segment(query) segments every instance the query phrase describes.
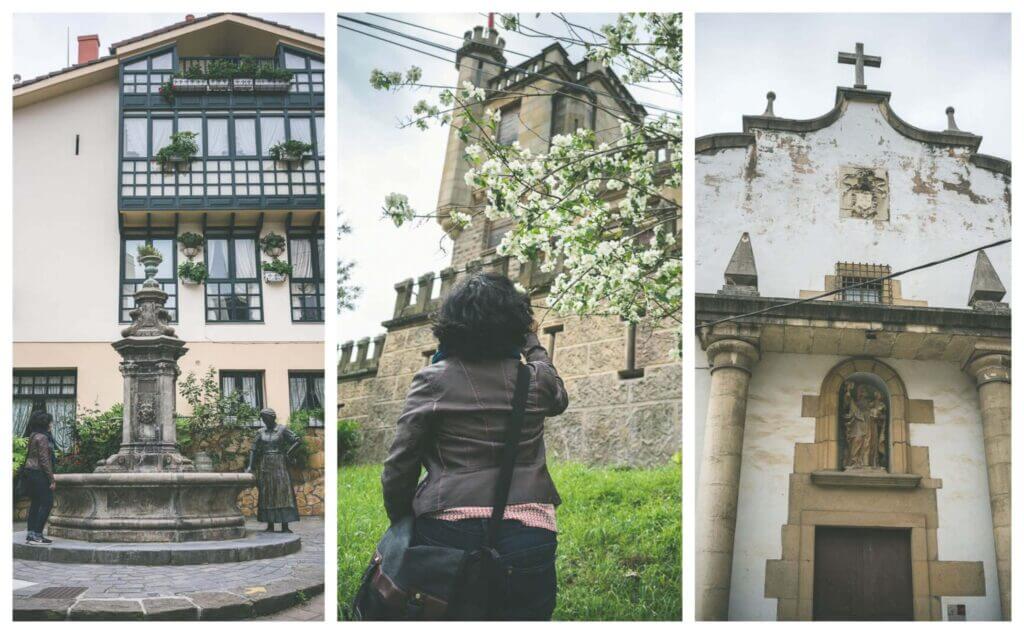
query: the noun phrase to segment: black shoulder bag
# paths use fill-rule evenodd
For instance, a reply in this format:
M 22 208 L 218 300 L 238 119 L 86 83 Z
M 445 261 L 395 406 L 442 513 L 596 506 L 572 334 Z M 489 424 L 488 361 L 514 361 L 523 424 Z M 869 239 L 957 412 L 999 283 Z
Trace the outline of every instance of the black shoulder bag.
M 527 366 L 520 364 L 512 404 L 512 412 L 506 430 L 501 465 L 485 542 L 481 548 L 474 551 L 426 545 L 413 545 L 415 516 L 410 515 L 395 523 L 384 534 L 366 571 L 352 605 L 354 619 L 367 621 L 402 620 L 486 620 L 496 615 L 497 599 L 491 591 L 495 584 L 497 552 L 495 548 L 508 499 L 525 410 L 530 375 Z

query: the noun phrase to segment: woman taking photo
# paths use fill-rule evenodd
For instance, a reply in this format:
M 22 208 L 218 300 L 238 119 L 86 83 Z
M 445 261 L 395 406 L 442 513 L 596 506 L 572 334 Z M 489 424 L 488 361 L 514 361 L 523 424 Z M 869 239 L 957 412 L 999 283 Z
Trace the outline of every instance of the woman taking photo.
M 43 410 L 32 413 L 25 432 L 29 439 L 27 454 L 22 473 L 30 503 L 27 520 L 28 526 L 26 541 L 30 543 L 53 543 L 43 534 L 53 503 L 53 493 L 56 487 L 54 475 L 55 461 L 54 440 L 51 434 L 52 416 Z
M 413 514 L 416 518 L 414 542 L 472 551 L 484 546 L 500 469 L 500 461 L 521 359 L 525 358 L 529 379 L 526 403 L 507 503 L 494 548 L 503 582 L 488 591 L 498 594 L 487 602 L 500 607 L 489 618 L 504 620 L 550 620 L 556 601 L 555 555 L 557 542 L 555 508 L 561 501 L 546 467 L 543 418 L 563 413 L 569 401 L 562 381 L 537 337 L 528 295 L 518 292 L 507 276 L 479 273 L 458 284 L 445 299 L 434 321 L 433 332 L 440 345 L 430 364 L 414 377 L 382 475 L 385 508 L 392 523 Z M 421 464 L 426 468 L 426 478 L 419 482 Z

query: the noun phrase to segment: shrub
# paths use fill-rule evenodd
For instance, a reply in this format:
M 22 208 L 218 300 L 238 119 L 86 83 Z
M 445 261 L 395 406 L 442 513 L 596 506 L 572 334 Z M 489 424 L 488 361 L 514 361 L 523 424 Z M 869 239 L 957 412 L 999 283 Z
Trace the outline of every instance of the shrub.
M 182 262 L 178 268 L 178 277 L 198 283 L 204 282 L 208 276 L 208 272 L 205 263 L 199 262 Z
M 191 448 L 204 442 L 212 435 L 220 432 L 223 427 L 246 427 L 258 417 L 258 411 L 244 401 L 241 394 L 237 392 L 223 394 L 218 381 L 216 369 L 211 368 L 201 378 L 191 371 L 179 385 L 179 391 L 192 410 L 191 416 L 181 418 L 177 429 L 184 432 L 179 439 L 179 444 Z M 182 444 L 182 437 L 188 440 L 187 446 Z
M 354 461 L 356 452 L 362 441 L 359 422 L 349 419 L 338 421 L 337 426 L 337 452 L 339 464 L 348 464 Z
M 118 452 L 121 442 L 124 413 L 122 404 L 117 403 L 104 412 L 97 409 L 86 409 L 79 412 L 72 427 L 72 445 L 68 452 L 58 455 L 57 471 L 64 473 L 92 473 L 98 461 L 103 460 Z
M 308 442 L 309 423 L 311 419 L 323 421 L 324 413 L 322 409 L 316 409 L 312 410 L 298 410 L 290 415 L 288 423 L 288 428 L 299 437 L 300 445 L 292 452 L 290 456 L 293 466 L 300 468 L 306 468 L 309 463 L 309 458 L 312 452 Z
M 286 69 L 280 68 L 268 63 L 263 63 L 258 66 L 255 73 L 255 78 L 260 79 L 276 81 L 291 81 L 293 76 L 293 72 Z
M 206 75 L 209 79 L 218 80 L 231 79 L 239 75 L 239 68 L 236 63 L 228 59 L 213 59 L 207 65 Z
M 27 457 L 28 442 L 29 438 L 22 436 L 14 436 L 13 439 L 12 460 L 13 474 L 16 476 L 18 472 L 24 464 Z

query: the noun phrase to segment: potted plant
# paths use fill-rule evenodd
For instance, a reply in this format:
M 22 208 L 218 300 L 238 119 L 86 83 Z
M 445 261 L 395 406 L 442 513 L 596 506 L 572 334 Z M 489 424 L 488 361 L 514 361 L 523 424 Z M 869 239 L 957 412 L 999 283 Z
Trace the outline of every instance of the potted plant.
M 265 63 L 260 65 L 256 68 L 254 87 L 256 91 L 263 92 L 285 92 L 289 90 L 293 74 L 291 71 L 278 68 L 271 64 Z
M 168 104 L 173 104 L 174 100 L 174 90 L 171 82 L 165 82 L 160 86 L 159 93 L 164 99 Z
M 208 86 L 208 82 L 201 65 L 191 65 L 182 72 L 176 74 L 172 80 L 172 86 L 174 91 L 179 92 L 205 92 Z
M 192 232 L 184 232 L 176 238 L 181 247 L 183 252 L 190 260 L 201 252 L 204 244 L 204 237 L 200 234 Z
M 231 87 L 231 79 L 237 75 L 238 68 L 236 64 L 230 60 L 226 59 L 214 59 L 209 62 L 207 66 L 208 90 L 212 92 L 222 92 L 229 91 Z
M 284 251 L 286 244 L 285 238 L 279 234 L 271 232 L 263 236 L 259 241 L 262 251 L 267 255 L 275 259 L 279 257 Z
M 185 285 L 197 285 L 205 282 L 208 276 L 208 272 L 205 263 L 188 261 L 180 264 L 178 268 L 178 276 Z
M 270 262 L 263 262 L 262 266 L 264 274 L 264 280 L 269 283 L 277 283 L 284 282 L 292 272 L 292 266 L 289 262 L 276 259 Z
M 270 156 L 276 161 L 289 163 L 301 161 L 304 157 L 310 153 L 312 149 L 312 145 L 298 140 L 293 139 L 277 143 L 269 149 Z
M 234 91 L 247 92 L 253 91 L 255 79 L 259 64 L 253 57 L 242 57 L 239 61 L 237 68 L 236 76 L 232 80 L 232 88 Z
M 174 167 L 179 168 L 189 164 L 194 156 L 198 153 L 197 134 L 193 132 L 184 131 L 171 134 L 170 143 L 159 150 L 154 157 L 164 170 Z
M 143 265 L 147 279 L 155 277 L 159 264 L 163 261 L 163 257 L 159 250 L 152 245 L 148 244 L 143 244 L 138 246 L 137 252 L 138 254 L 138 259 Z

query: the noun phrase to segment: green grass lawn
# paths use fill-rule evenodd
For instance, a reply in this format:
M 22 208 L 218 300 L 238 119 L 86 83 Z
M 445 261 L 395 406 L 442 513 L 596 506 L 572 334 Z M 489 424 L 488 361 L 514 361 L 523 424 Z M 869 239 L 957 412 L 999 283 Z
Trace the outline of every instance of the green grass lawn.
M 557 515 L 559 530 L 558 563 L 559 595 L 554 619 L 569 621 L 651 620 L 681 620 L 681 468 L 677 464 L 651 469 L 626 469 L 592 468 L 576 464 L 555 464 L 550 470 L 563 500 Z M 379 537 L 388 526 L 380 495 L 380 465 L 363 465 L 339 468 L 338 611 L 346 610 Z

